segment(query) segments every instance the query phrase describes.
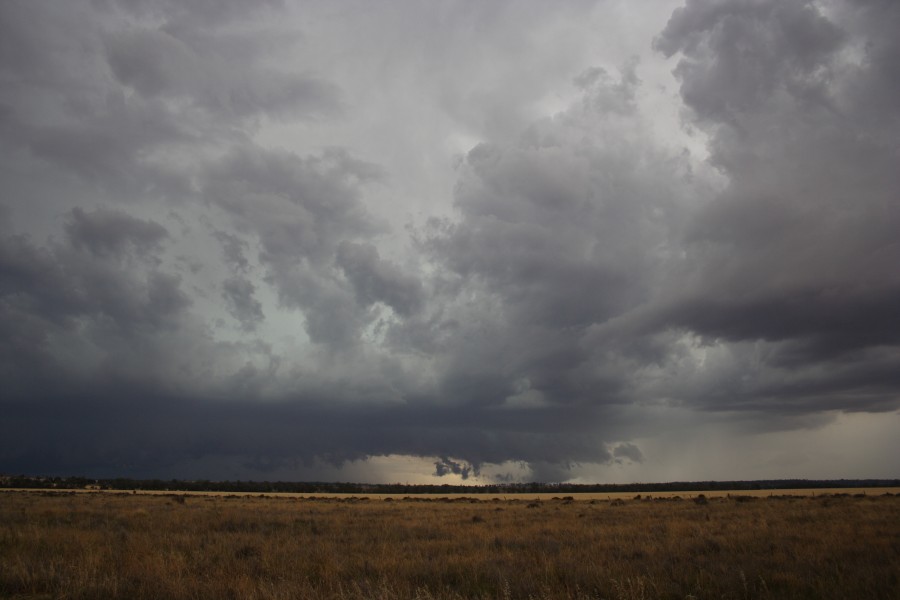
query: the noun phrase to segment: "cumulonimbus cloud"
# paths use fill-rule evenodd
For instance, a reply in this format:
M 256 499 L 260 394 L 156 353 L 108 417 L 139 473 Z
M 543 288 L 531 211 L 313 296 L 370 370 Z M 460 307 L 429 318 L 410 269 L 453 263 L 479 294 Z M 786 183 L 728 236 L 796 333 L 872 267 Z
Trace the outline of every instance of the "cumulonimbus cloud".
M 204 3 L 123 0 L 104 3 L 6 3 L 0 7 L 0 170 L 5 208 L 0 214 L 0 368 L 4 383 L 0 470 L 155 474 L 196 461 L 242 462 L 255 468 L 400 455 L 424 457 L 437 476 L 476 477 L 489 465 L 525 463 L 535 477 L 567 478 L 575 464 L 647 464 L 654 460 L 639 442 L 666 430 L 657 413 L 677 409 L 697 420 L 753 418 L 774 430 L 816 422 L 836 412 L 897 410 L 900 346 L 900 211 L 897 174 L 900 44 L 892 28 L 900 8 L 890 3 L 689 0 L 675 11 L 642 56 L 609 63 L 564 62 L 571 49 L 555 48 L 542 73 L 496 73 L 518 84 L 491 89 L 491 62 L 521 65 L 529 37 L 504 26 L 504 4 L 483 9 L 496 38 L 472 40 L 471 19 L 450 11 L 432 72 L 395 51 L 396 70 L 385 64 L 378 96 L 369 54 L 350 64 L 326 37 L 307 36 L 291 2 L 226 3 L 213 15 Z M 393 204 L 392 195 L 428 189 L 430 161 L 415 144 L 452 145 L 471 139 L 434 196 L 453 203 L 397 221 L 419 198 Z M 375 116 L 392 93 L 403 106 L 429 103 L 449 130 Z M 685 132 L 660 132 L 650 97 L 665 99 L 704 147 L 703 157 L 683 147 Z M 515 22 L 546 35 L 584 7 L 537 8 Z M 657 95 L 646 63 L 667 57 L 678 96 Z M 559 86 L 556 62 L 572 66 L 565 89 L 534 91 L 541 76 Z M 355 42 L 392 42 L 370 32 Z

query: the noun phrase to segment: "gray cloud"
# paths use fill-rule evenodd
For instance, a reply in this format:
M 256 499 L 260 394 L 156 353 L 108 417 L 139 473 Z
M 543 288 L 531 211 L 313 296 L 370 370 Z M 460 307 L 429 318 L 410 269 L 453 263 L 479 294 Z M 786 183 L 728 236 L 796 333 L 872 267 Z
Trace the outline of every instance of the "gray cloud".
M 626 459 L 635 462 L 642 462 L 644 458 L 642 453 L 636 445 L 629 443 L 626 443 L 615 446 L 612 451 L 612 454 L 615 459 L 620 460 Z
M 696 213 L 687 232 L 682 286 L 676 286 L 656 317 L 658 323 L 690 330 L 710 340 L 729 342 L 763 340 L 771 347 L 761 368 L 780 373 L 758 393 L 760 406 L 771 406 L 771 398 L 782 398 L 781 406 L 791 406 L 794 395 L 819 396 L 824 406 L 857 409 L 891 404 L 895 392 L 877 393 L 887 373 L 871 373 L 872 381 L 851 383 L 845 377 L 848 363 L 878 364 L 894 354 L 900 339 L 896 311 L 898 294 L 896 230 L 900 222 L 900 211 L 891 199 L 900 191 L 889 156 L 896 152 L 896 142 L 883 136 L 890 119 L 875 129 L 870 122 L 871 98 L 857 90 L 854 82 L 880 78 L 880 57 L 897 43 L 875 28 L 857 29 L 869 10 L 847 4 L 842 22 L 832 22 L 811 2 L 691 3 L 675 13 L 655 44 L 667 53 L 682 52 L 677 69 L 684 99 L 698 125 L 711 128 L 711 158 L 729 177 L 729 185 L 719 197 Z M 852 47 L 866 53 L 862 61 L 848 60 Z M 747 47 L 760 49 L 752 54 L 739 50 Z M 755 403 L 743 393 L 749 407 Z M 861 393 L 860 384 L 872 393 Z
M 252 60 L 261 52 L 253 47 L 255 38 L 242 38 L 233 34 L 225 37 L 203 36 L 178 21 L 159 28 L 134 29 L 117 32 L 106 39 L 105 47 L 110 67 L 120 83 L 133 89 L 146 98 L 160 98 L 188 102 L 192 106 L 213 113 L 219 118 L 245 118 L 260 114 L 275 116 L 309 116 L 333 113 L 339 106 L 338 91 L 334 86 L 312 75 L 273 70 Z M 237 46 L 239 52 L 230 51 L 228 45 Z M 244 64 L 235 65 L 234 57 L 239 58 Z
M 66 231 L 70 238 L 73 246 L 78 249 L 86 249 L 98 256 L 117 256 L 128 253 L 145 255 L 158 250 L 162 241 L 170 236 L 168 231 L 162 226 L 152 221 L 137 219 L 124 213 L 108 209 L 98 209 L 89 213 L 77 207 L 71 211 L 71 217 L 66 226 Z
M 377 248 L 371 244 L 359 244 L 344 242 L 338 247 L 337 264 L 342 269 L 354 288 L 361 304 L 368 305 L 380 301 L 391 307 L 398 315 L 407 316 L 419 311 L 423 301 L 423 290 L 418 280 L 404 273 L 395 265 L 380 258 Z
M 0 125 L 12 152 L 23 147 L 37 158 L 74 173 L 95 188 L 110 192 L 116 203 L 138 196 L 179 200 L 192 193 L 190 156 L 207 148 L 239 142 L 259 126 L 259 118 L 321 118 L 339 111 L 339 89 L 319 76 L 289 68 L 273 69 L 274 57 L 290 52 L 299 40 L 277 33 L 274 18 L 283 6 L 278 2 L 246 6 L 114 1 L 94 3 L 76 1 L 54 9 L 34 3 L 17 3 L 3 8 L 4 68 L 10 84 L 0 96 Z
M 259 260 L 268 270 L 267 280 L 276 288 L 283 306 L 303 310 L 308 335 L 314 342 L 344 348 L 355 344 L 360 330 L 372 317 L 358 307 L 354 287 L 336 277 L 335 261 L 343 241 L 369 238 L 383 229 L 360 201 L 361 186 L 382 177 L 376 166 L 353 158 L 342 151 L 331 149 L 318 156 L 303 158 L 287 153 L 244 147 L 209 166 L 203 194 L 226 212 L 237 227 L 254 233 L 260 246 Z M 407 292 L 394 290 L 389 299 L 404 311 L 411 300 L 402 298 Z M 395 270 L 385 266 L 382 276 L 403 277 Z
M 462 480 L 467 480 L 472 473 L 478 475 L 478 468 L 468 464 L 463 464 L 444 457 L 443 457 L 434 463 L 436 476 L 441 477 L 452 473 L 460 476 Z
M 226 262 L 231 269 L 241 272 L 245 272 L 250 268 L 250 264 L 246 256 L 246 252 L 248 248 L 248 244 L 237 235 L 223 231 L 216 231 L 213 236 L 221 245 Z
M 185 320 L 192 300 L 183 290 L 179 276 L 161 271 L 156 261 L 126 262 L 92 252 L 90 246 L 61 245 L 37 246 L 23 235 L 0 239 L 0 318 L 6 341 L 2 360 L 9 400 L 27 398 L 41 406 L 53 406 L 65 390 L 103 385 L 106 380 L 140 372 L 135 391 L 140 389 L 140 380 L 172 375 L 182 350 L 164 358 L 167 346 L 183 335 L 187 337 L 198 332 Z
M 780 93 L 819 102 L 828 82 L 826 66 L 832 54 L 841 47 L 843 35 L 841 29 L 824 17 L 812 1 L 708 2 L 689 0 L 684 7 L 675 10 L 665 29 L 654 42 L 654 47 L 669 56 L 680 51 L 685 55 L 675 70 L 681 81 L 681 93 L 685 102 L 695 110 L 698 117 L 736 125 L 744 112 L 777 98 Z
M 163 326 L 191 301 L 180 291 L 178 277 L 157 270 L 152 265 L 144 269 L 133 269 L 115 262 L 94 259 L 93 254 L 80 252 L 75 248 L 63 246 L 36 247 L 25 237 L 6 238 L 0 247 L 4 284 L 2 291 L 7 301 L 6 308 L 24 311 L 51 322 L 61 322 L 66 319 L 87 316 L 111 320 L 125 332 L 145 326 L 152 328 Z
M 608 5 L 494 3 L 473 13 L 451 2 L 441 14 L 402 3 L 350 11 L 338 21 L 322 4 L 153 0 L 75 1 L 59 4 L 15 2 L 0 5 L 0 376 L 3 380 L 0 471 L 162 476 L 214 466 L 246 477 L 323 470 L 333 477 L 346 462 L 399 455 L 421 459 L 422 476 L 478 480 L 510 467 L 537 479 L 673 472 L 671 447 L 687 452 L 694 431 L 747 441 L 763 433 L 821 429 L 866 413 L 894 414 L 898 407 L 900 340 L 900 209 L 896 171 L 900 101 L 896 3 L 688 0 L 644 46 L 606 22 L 606 15 L 651 17 L 631 2 Z M 697 464 L 712 465 L 720 453 L 711 445 Z M 872 426 L 867 429 L 844 429 L 848 439 L 863 439 Z M 611 53 L 602 33 L 628 47 Z
M 248 280 L 242 277 L 237 276 L 227 279 L 222 285 L 222 294 L 228 304 L 228 310 L 241 324 L 242 328 L 247 331 L 252 331 L 264 318 L 262 307 L 259 301 L 254 298 L 255 286 Z
M 139 16 L 163 20 L 172 23 L 181 23 L 193 27 L 205 27 L 239 21 L 247 18 L 262 10 L 278 11 L 285 6 L 284 0 L 263 0 L 249 5 L 239 0 L 189 0 L 184 2 L 177 0 L 100 0 L 99 5 L 108 10 L 115 9 L 125 10 Z
M 7 403 L 8 417 L 0 426 L 8 443 L 3 446 L 3 464 L 26 465 L 43 470 L 65 467 L 98 474 L 118 471 L 152 473 L 201 456 L 258 457 L 260 463 L 281 466 L 297 460 L 306 461 L 315 456 L 337 463 L 375 453 L 412 452 L 427 456 L 470 446 L 469 452 L 498 463 L 515 458 L 550 467 L 558 463 L 558 472 L 564 474 L 569 456 L 585 459 L 595 457 L 591 436 L 578 435 L 547 439 L 539 420 L 532 421 L 524 431 L 527 420 L 516 423 L 514 428 L 494 419 L 487 422 L 494 432 L 484 431 L 482 419 L 452 411 L 379 408 L 337 412 L 315 402 L 253 406 L 246 403 L 217 404 L 212 400 L 172 396 L 150 386 L 144 386 L 145 396 L 132 396 L 124 403 L 112 400 L 125 390 L 107 387 L 97 399 L 69 393 L 62 404 L 53 407 L 57 418 L 31 437 L 23 434 L 35 420 L 43 419 L 49 407 L 34 403 Z M 467 469 L 470 477 L 477 474 L 475 467 L 464 460 L 446 458 L 432 466 L 454 472 L 453 464 L 458 465 L 459 476 Z M 76 443 L 65 433 L 73 428 L 83 433 L 86 440 Z M 547 441 L 559 441 L 558 450 L 549 450 Z
M 467 393 L 488 395 L 481 403 L 502 403 L 520 380 L 545 403 L 615 403 L 625 401 L 625 375 L 583 342 L 591 327 L 608 322 L 652 297 L 652 288 L 664 277 L 665 257 L 670 250 L 686 201 L 684 165 L 680 158 L 650 144 L 632 142 L 617 132 L 622 114 L 594 98 L 621 92 L 633 69 L 630 64 L 620 80 L 598 80 L 586 89 L 584 101 L 555 119 L 535 124 L 518 141 L 505 145 L 479 145 L 467 155 L 455 196 L 462 221 L 432 231 L 425 244 L 438 260 L 461 281 L 458 294 L 480 293 L 482 301 L 452 316 L 461 326 L 459 336 L 460 350 L 445 384 L 452 395 Z M 631 127 L 640 127 L 639 117 L 626 115 Z
M 326 151 L 320 155 L 303 158 L 290 153 L 266 150 L 243 145 L 210 166 L 205 174 L 204 196 L 227 212 L 239 227 L 246 227 L 257 234 L 262 248 L 261 259 L 274 267 L 288 268 L 287 264 L 301 259 L 319 265 L 334 258 L 338 243 L 347 237 L 370 236 L 379 230 L 374 218 L 368 213 L 360 200 L 360 184 L 379 177 L 377 167 L 357 160 L 340 151 Z

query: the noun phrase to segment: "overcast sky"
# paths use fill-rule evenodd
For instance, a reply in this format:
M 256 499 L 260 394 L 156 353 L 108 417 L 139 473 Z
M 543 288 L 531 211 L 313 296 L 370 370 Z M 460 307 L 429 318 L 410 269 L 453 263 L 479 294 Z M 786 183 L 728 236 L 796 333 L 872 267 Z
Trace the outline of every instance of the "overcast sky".
M 900 477 L 900 3 L 893 0 L 654 0 L 478 1 L 4 0 L 0 13 L 0 472 L 124 477 L 441 482 L 545 481 L 612 482 L 726 479 Z

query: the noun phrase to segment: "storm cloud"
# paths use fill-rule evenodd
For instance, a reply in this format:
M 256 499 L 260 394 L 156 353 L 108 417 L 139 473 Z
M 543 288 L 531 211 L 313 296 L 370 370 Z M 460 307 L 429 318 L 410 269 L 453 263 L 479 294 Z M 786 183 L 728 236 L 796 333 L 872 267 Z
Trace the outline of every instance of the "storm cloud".
M 900 6 L 835 0 L 717 0 L 470 4 L 352 3 L 336 12 L 316 2 L 171 2 L 163 0 L 77 0 L 64 3 L 6 1 L 0 8 L 0 287 L 0 471 L 117 476 L 403 480 L 599 480 L 897 476 L 897 441 L 887 434 L 900 409 L 900 72 Z M 806 449 L 825 440 L 856 453 L 842 459 Z

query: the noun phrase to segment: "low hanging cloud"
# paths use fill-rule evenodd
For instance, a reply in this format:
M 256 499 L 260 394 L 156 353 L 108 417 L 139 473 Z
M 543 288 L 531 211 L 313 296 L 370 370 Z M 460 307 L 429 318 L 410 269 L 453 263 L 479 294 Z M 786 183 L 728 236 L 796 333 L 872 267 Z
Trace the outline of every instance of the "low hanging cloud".
M 612 451 L 613 457 L 618 461 L 628 460 L 634 462 L 643 462 L 644 458 L 643 454 L 636 445 L 629 443 L 624 443 L 616 446 Z
M 897 178 L 900 43 L 894 31 L 900 10 L 894 3 L 696 0 L 666 5 L 666 21 L 631 56 L 592 47 L 596 12 L 581 4 L 518 6 L 499 2 L 480 12 L 477 37 L 467 11 L 449 11 L 437 31 L 425 11 L 402 5 L 336 22 L 319 7 L 286 2 L 216 4 L 154 0 L 75 0 L 57 5 L 14 2 L 0 5 L 0 184 L 0 375 L 3 379 L 0 471 L 155 476 L 205 467 L 255 477 L 336 467 L 371 457 L 420 457 L 428 476 L 479 480 L 510 463 L 535 479 L 565 480 L 591 466 L 603 473 L 666 461 L 660 440 L 677 428 L 716 428 L 746 436 L 822 425 L 835 415 L 898 410 L 900 343 L 900 182 Z M 374 18 L 386 31 L 351 26 Z M 573 40 L 549 48 L 541 39 Z
M 467 464 L 463 464 L 444 457 L 434 463 L 436 476 L 441 477 L 450 474 L 458 475 L 463 481 L 468 480 L 471 474 L 479 476 L 479 470 L 474 466 Z

